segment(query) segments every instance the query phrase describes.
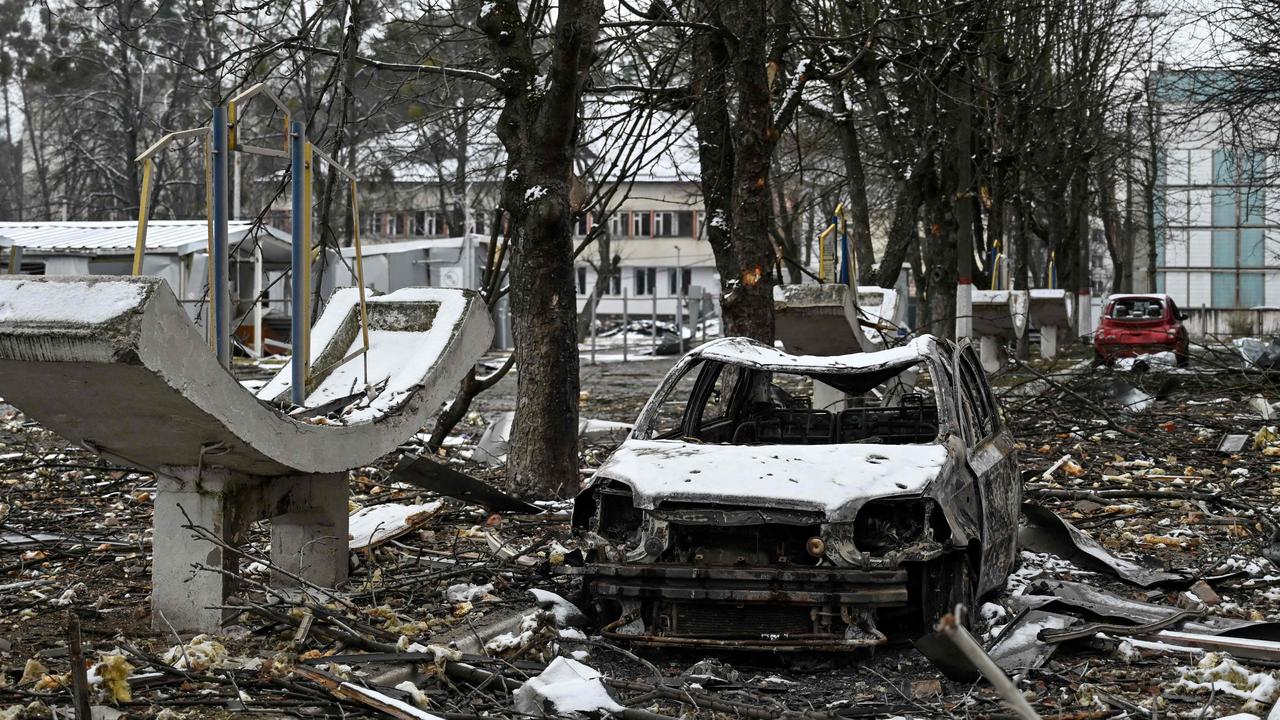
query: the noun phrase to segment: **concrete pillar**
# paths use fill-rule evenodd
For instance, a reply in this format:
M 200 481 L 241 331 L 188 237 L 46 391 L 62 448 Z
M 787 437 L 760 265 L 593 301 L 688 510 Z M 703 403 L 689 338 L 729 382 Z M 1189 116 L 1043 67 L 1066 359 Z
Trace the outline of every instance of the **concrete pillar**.
M 159 630 L 192 633 L 217 631 L 230 612 L 219 608 L 234 590 L 237 555 L 191 529 L 200 526 L 218 540 L 233 548 L 251 523 L 268 518 L 272 523 L 271 563 L 316 585 L 335 586 L 346 580 L 348 563 L 348 488 L 345 474 L 309 475 L 261 479 L 216 468 L 166 468 L 157 474 L 154 520 L 153 585 L 153 627 Z M 283 590 L 298 584 L 282 575 L 272 582 Z
M 1080 291 L 1076 296 L 1076 310 L 1077 336 L 1083 340 L 1089 340 L 1094 330 L 1092 324 L 1091 293 L 1087 291 Z
M 999 342 L 995 336 L 984 335 L 979 338 L 980 361 L 983 368 L 988 374 L 993 373 L 1000 369 L 1002 362 L 1000 355 Z
M 282 484 L 287 487 L 274 488 L 281 494 L 271 519 L 271 563 L 309 582 L 326 587 L 334 587 L 346 581 L 348 568 L 348 487 L 346 473 L 339 474 L 304 476 L 272 480 L 272 485 Z M 283 588 L 296 586 L 294 581 L 278 574 L 273 577 L 273 585 Z
M 213 606 L 222 605 L 232 590 L 230 579 L 211 569 L 220 568 L 234 573 L 236 559 L 214 543 L 199 537 L 188 526 L 203 527 L 218 539 L 232 545 L 252 520 L 237 513 L 234 501 L 236 480 L 226 471 L 207 469 L 197 482 L 195 468 L 180 468 L 157 474 L 157 491 L 154 502 L 154 521 L 152 578 L 153 628 L 162 631 L 190 632 L 213 631 L 219 628 L 228 612 Z
M 1057 326 L 1049 326 L 1047 325 L 1040 328 L 1040 353 L 1042 358 L 1047 359 L 1052 359 L 1056 357 L 1057 353 L 1057 345 L 1059 329 Z

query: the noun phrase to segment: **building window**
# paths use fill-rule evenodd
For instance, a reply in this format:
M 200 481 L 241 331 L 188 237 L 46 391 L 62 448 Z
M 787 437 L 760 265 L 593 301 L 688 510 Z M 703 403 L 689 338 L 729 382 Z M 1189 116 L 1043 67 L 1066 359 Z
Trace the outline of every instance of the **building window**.
M 394 236 L 399 234 L 400 230 L 400 217 L 398 213 L 387 213 L 384 218 L 383 234 L 387 236 Z
M 634 294 L 637 296 L 647 295 L 656 293 L 657 268 L 634 268 Z
M 694 213 L 691 211 L 679 211 L 675 213 L 677 220 L 677 226 L 675 236 L 682 237 L 695 237 L 693 222 Z
M 473 227 L 471 231 L 478 234 L 484 234 L 486 231 L 486 226 L 488 214 L 487 212 L 478 210 L 473 210 L 472 215 L 472 223 Z
M 659 211 L 653 213 L 653 237 L 674 237 L 678 235 L 678 226 L 676 212 Z
M 652 213 L 647 211 L 631 212 L 631 236 L 636 237 L 650 237 L 652 234 Z
M 630 220 L 630 213 L 626 212 L 617 212 L 612 215 L 609 220 L 609 230 L 612 237 L 617 238 L 625 237 L 628 233 Z
M 1263 274 L 1255 272 L 1250 273 L 1241 273 L 1239 277 L 1239 306 L 1243 308 L 1251 308 L 1264 305 Z
M 574 234 L 579 237 L 586 236 L 590 231 L 589 213 L 584 213 L 576 220 Z
M 691 269 L 687 268 L 673 268 L 669 270 L 669 291 L 671 295 L 687 295 L 691 282 Z M 677 286 L 677 277 L 680 277 L 680 284 L 679 289 Z
M 1213 272 L 1211 278 L 1211 302 L 1213 307 L 1220 308 L 1236 307 L 1236 277 L 1234 273 L 1228 272 Z
M 613 295 L 620 295 L 622 291 L 622 276 L 620 268 L 615 267 L 611 275 L 608 279 L 606 290 L 606 294 Z

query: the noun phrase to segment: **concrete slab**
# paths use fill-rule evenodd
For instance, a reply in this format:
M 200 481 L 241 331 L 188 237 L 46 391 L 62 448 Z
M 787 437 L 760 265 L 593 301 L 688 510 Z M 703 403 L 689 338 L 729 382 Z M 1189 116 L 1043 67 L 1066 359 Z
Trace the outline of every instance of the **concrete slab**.
M 220 365 L 164 281 L 148 277 L 0 277 L 0 395 L 49 429 L 99 455 L 156 472 L 153 625 L 181 632 L 217 631 L 236 570 L 234 547 L 250 522 L 271 519 L 276 587 L 334 586 L 345 581 L 348 567 L 347 470 L 371 463 L 399 446 L 427 423 L 490 344 L 494 328 L 483 303 L 472 291 L 411 288 L 368 300 L 370 350 L 351 360 L 352 351 L 361 347 L 356 290 L 339 290 L 315 325 L 312 338 L 313 379 L 302 408 L 287 407 L 291 370 L 287 365 L 255 397 Z
M 783 285 L 774 287 L 775 333 L 788 353 L 827 356 L 876 350 L 860 326 L 856 292 L 851 292 L 849 286 L 838 283 Z
M 493 328 L 483 302 L 471 291 L 411 288 L 370 300 L 370 325 L 378 336 L 369 358 L 370 380 L 382 384 L 382 394 L 334 421 L 312 419 L 305 410 L 293 416 L 247 392 L 218 362 L 165 283 L 156 278 L 0 278 L 0 396 L 55 432 L 104 456 L 152 471 L 164 466 L 216 465 L 258 477 L 346 471 L 381 458 L 426 425 L 491 342 Z M 343 358 L 358 341 L 354 292 L 338 292 L 315 326 L 313 359 Z M 357 358 L 321 377 L 304 404 L 311 409 L 364 389 L 362 360 Z M 288 365 L 259 392 L 260 398 L 288 395 Z
M 1001 368 L 1002 362 L 999 352 L 999 343 L 1013 341 L 1020 337 L 1026 332 L 1028 319 L 1028 297 L 1026 291 L 1000 290 L 976 290 L 972 291 L 973 332 L 979 343 L 979 356 L 983 367 L 989 374 Z
M 1030 291 L 1029 308 L 1029 320 L 1031 326 L 1039 330 L 1041 338 L 1041 356 L 1048 359 L 1056 357 L 1058 343 L 1063 333 L 1071 327 L 1074 311 L 1073 297 L 1064 289 L 1034 289 Z
M 906 305 L 895 290 L 876 286 L 866 286 L 858 285 L 857 290 L 858 299 L 857 306 L 866 319 L 887 329 L 862 326 L 861 330 L 876 349 L 883 348 L 885 337 L 893 338 L 896 334 L 896 328 L 901 328 L 905 321 Z

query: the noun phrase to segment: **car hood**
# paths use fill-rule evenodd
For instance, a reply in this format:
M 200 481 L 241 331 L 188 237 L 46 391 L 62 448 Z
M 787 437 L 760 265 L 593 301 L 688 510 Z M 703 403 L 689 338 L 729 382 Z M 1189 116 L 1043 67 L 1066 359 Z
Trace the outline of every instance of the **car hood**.
M 948 462 L 948 449 L 942 444 L 914 445 L 844 444 L 810 445 L 726 445 L 696 444 L 672 440 L 626 440 L 595 475 L 621 482 L 632 488 L 636 507 L 652 510 L 657 503 L 673 500 L 713 504 L 742 505 L 820 511 L 830 515 L 849 505 L 877 497 L 920 494 Z

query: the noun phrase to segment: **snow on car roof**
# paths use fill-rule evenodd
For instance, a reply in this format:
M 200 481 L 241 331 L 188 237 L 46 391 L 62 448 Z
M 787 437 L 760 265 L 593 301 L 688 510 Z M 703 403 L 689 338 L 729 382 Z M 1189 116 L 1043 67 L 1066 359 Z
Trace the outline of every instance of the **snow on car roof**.
M 808 355 L 794 355 L 749 338 L 733 337 L 717 340 L 701 346 L 690 353 L 688 357 L 706 359 L 771 371 L 828 373 L 876 371 L 895 366 L 907 366 L 921 361 L 936 351 L 937 341 L 932 335 L 923 335 L 902 346 L 874 352 L 826 356 Z
M 1162 293 L 1121 293 L 1108 296 L 1106 302 L 1123 299 L 1156 299 L 1171 303 L 1171 298 L 1168 294 Z

